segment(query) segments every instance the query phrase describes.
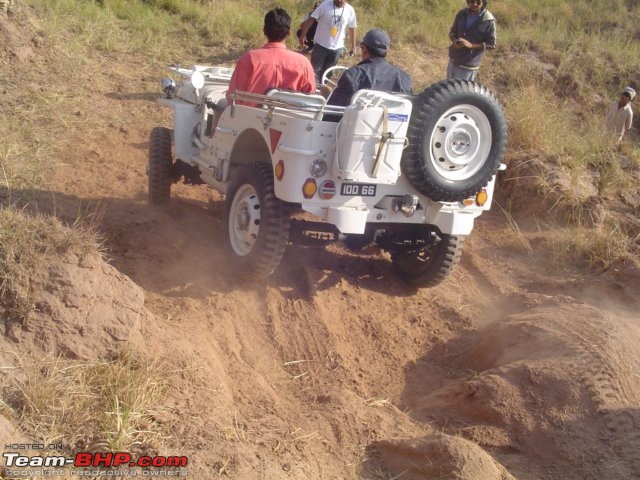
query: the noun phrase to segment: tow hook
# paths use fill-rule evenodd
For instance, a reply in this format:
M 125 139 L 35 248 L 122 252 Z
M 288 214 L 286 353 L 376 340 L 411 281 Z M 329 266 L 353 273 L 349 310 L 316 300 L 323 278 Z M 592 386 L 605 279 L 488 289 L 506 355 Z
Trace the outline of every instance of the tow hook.
M 394 199 L 392 206 L 392 211 L 395 213 L 401 212 L 407 217 L 411 217 L 415 212 L 417 208 L 418 202 L 418 198 L 416 195 L 406 194 L 401 199 L 399 198 Z

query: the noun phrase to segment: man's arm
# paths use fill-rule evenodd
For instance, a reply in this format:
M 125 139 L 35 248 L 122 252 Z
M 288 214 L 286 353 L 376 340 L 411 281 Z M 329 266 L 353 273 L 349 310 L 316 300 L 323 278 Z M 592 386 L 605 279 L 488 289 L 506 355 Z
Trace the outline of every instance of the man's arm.
M 247 54 L 244 54 L 238 61 L 231 77 L 226 94 L 226 98 L 229 105 L 232 103 L 233 97 L 233 93 L 237 90 L 245 91 L 248 84 L 247 80 L 251 77 L 251 66 L 248 60 Z
M 300 91 L 311 94 L 316 92 L 316 87 L 315 74 L 311 63 L 307 61 L 302 77 Z
M 615 112 L 614 108 L 613 110 L 613 105 L 611 105 L 607 110 L 605 117 L 605 125 L 608 129 L 613 130 L 613 123 Z
M 355 52 L 356 50 L 356 28 L 354 27 L 349 27 L 349 35 L 351 48 L 350 46 L 350 52 Z
M 461 13 L 462 12 L 458 12 L 455 17 L 452 25 L 449 32 L 449 38 L 453 43 L 458 36 L 458 27 L 457 29 L 458 23 L 458 19 Z
M 310 17 L 301 23 L 300 28 L 301 33 L 300 34 L 298 38 L 299 42 L 301 46 L 304 46 L 304 42 L 306 39 L 306 35 L 308 31 L 316 20 L 316 19 L 310 16 Z
M 456 48 L 466 48 L 472 50 L 481 50 L 485 48 L 485 44 L 483 43 L 476 44 L 472 43 L 468 40 L 463 38 L 459 38 L 455 40 L 455 44 Z
M 412 85 L 413 87 L 412 77 L 408 73 L 401 70 L 400 77 L 400 93 L 413 94 Z
M 625 130 L 628 131 L 631 129 L 633 117 L 633 113 L 634 112 L 630 111 L 625 122 Z
M 489 21 L 489 26 L 483 42 L 484 44 L 484 48 L 490 50 L 495 49 L 496 45 L 497 35 L 496 24 L 495 20 Z
M 487 30 L 484 35 L 482 43 L 473 43 L 466 39 L 462 38 L 458 38 L 455 42 L 455 46 L 458 48 L 465 48 L 473 50 L 487 50 L 494 49 L 496 44 L 496 26 L 494 20 L 489 20 Z

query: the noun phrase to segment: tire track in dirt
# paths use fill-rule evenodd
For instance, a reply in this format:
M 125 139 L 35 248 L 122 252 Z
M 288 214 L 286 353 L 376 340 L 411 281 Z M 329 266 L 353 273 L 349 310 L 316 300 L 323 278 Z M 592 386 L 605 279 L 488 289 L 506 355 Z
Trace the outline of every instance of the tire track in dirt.
M 638 433 L 639 405 L 631 392 L 638 391 L 639 386 L 625 364 L 622 360 L 623 354 L 612 340 L 608 331 L 615 322 L 612 318 L 605 319 L 598 310 L 582 305 L 578 307 L 578 316 L 574 305 L 554 305 L 553 311 L 545 318 L 546 322 L 541 327 L 549 331 L 551 338 L 561 339 L 565 345 L 569 371 L 580 379 L 592 400 L 596 419 L 601 415 L 600 423 L 601 439 L 608 443 L 617 457 L 609 460 L 604 469 L 611 468 L 622 478 L 638 478 L 640 474 L 640 434 Z
M 576 352 L 576 361 L 573 366 L 585 385 L 595 405 L 597 413 L 602 416 L 603 428 L 603 436 L 611 445 L 620 460 L 626 467 L 631 478 L 640 478 L 640 405 L 632 392 L 640 387 L 633 372 L 628 370 L 623 358 L 624 354 L 617 348 L 607 331 L 607 325 L 584 317 L 582 322 L 566 323 L 554 331 L 555 335 L 564 339 Z M 610 319 L 610 326 L 616 319 Z
M 320 377 L 325 376 L 325 371 L 330 354 L 331 335 L 325 325 L 314 313 L 313 303 L 297 298 L 291 298 L 291 294 L 279 295 L 279 291 L 270 290 L 267 295 L 266 308 L 268 334 L 272 339 L 282 361 L 294 382 L 300 386 L 302 393 L 320 381 Z
M 624 325 L 615 315 L 577 301 L 574 297 L 558 295 L 558 290 L 579 296 L 580 292 L 575 290 L 579 286 L 574 282 L 554 287 L 554 282 L 540 280 L 532 283 L 528 281 L 523 288 L 533 287 L 534 292 L 523 290 L 521 305 L 527 303 L 540 305 L 549 304 L 561 299 L 557 307 L 563 308 L 564 304 L 576 303 L 578 310 L 587 310 L 582 316 L 568 310 L 565 316 L 557 314 L 558 310 L 554 309 L 541 327 L 548 329 L 551 336 L 563 340 L 570 358 L 568 366 L 583 382 L 594 404 L 596 413 L 601 416 L 602 436 L 612 447 L 626 467 L 628 477 L 640 478 L 640 413 L 637 395 L 640 384 L 637 373 L 640 365 L 637 357 L 635 366 L 628 363 L 629 354 L 620 350 L 620 332 Z M 478 264 L 479 258 L 474 255 L 464 263 L 466 269 L 473 271 L 477 278 L 487 279 Z M 604 298 L 604 303 L 615 311 L 616 301 L 610 304 Z M 515 313 L 518 309 L 508 308 L 508 312 Z

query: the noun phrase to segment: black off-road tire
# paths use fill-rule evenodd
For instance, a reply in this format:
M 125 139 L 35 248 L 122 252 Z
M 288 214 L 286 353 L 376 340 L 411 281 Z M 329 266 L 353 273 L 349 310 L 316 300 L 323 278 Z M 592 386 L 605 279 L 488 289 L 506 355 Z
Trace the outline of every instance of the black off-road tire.
M 230 260 L 239 276 L 249 279 L 262 279 L 271 275 L 278 266 L 283 256 L 288 241 L 290 224 L 289 210 L 286 204 L 275 196 L 274 190 L 272 165 L 265 163 L 255 163 L 253 164 L 240 166 L 233 176 L 225 201 L 225 247 L 230 255 Z
M 465 237 L 441 234 L 439 242 L 422 250 L 413 252 L 392 252 L 391 257 L 394 269 L 401 278 L 409 285 L 421 287 L 434 287 L 446 279 L 460 260 Z
M 456 79 L 440 82 L 426 89 L 413 100 L 413 108 L 408 133 L 409 146 L 405 150 L 401 163 L 402 172 L 418 191 L 435 201 L 455 202 L 473 196 L 486 186 L 496 172 L 503 158 L 507 137 L 507 127 L 503 112 L 495 96 L 485 87 L 475 82 Z
M 151 132 L 150 136 L 148 166 L 148 186 L 149 202 L 154 205 L 165 205 L 169 202 L 171 186 L 173 180 L 172 175 L 173 164 L 172 149 L 172 131 L 164 127 L 156 127 Z

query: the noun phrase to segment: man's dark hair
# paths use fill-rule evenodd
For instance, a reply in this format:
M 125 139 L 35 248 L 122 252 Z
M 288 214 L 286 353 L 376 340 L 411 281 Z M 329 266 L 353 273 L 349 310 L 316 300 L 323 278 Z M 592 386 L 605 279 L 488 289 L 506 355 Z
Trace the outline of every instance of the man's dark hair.
M 270 42 L 275 42 L 284 40 L 290 32 L 291 22 L 291 18 L 285 10 L 281 8 L 275 8 L 266 13 L 264 20 L 264 25 L 263 32 Z

